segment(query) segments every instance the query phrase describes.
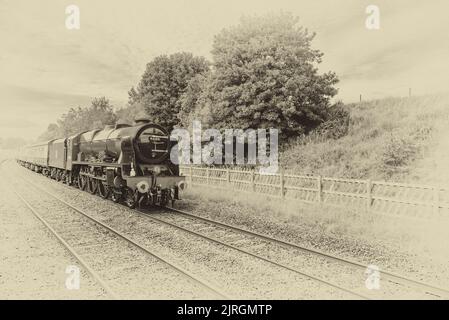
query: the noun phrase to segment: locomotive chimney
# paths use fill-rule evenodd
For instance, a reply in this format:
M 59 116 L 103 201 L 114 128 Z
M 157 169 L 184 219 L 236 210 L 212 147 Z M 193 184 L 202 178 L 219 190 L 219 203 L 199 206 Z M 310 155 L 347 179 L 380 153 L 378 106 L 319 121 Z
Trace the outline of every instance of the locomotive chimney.
M 150 123 L 150 119 L 146 118 L 136 118 L 135 121 L 135 125 L 141 125 L 145 124 Z

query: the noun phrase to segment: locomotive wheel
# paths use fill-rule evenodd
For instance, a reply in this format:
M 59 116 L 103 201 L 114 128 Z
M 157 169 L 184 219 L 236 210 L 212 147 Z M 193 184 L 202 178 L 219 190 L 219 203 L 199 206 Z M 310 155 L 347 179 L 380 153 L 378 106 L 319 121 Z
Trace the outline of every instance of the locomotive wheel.
M 90 193 L 91 192 L 91 188 L 90 179 L 89 177 L 85 177 L 86 184 L 85 185 L 85 190 Z
M 136 206 L 138 202 L 137 196 L 135 195 L 134 191 L 130 188 L 126 188 L 124 199 L 125 204 L 131 209 L 134 209 Z
M 98 184 L 98 180 L 94 178 L 88 178 L 88 190 L 91 194 L 95 194 L 97 192 Z
M 99 180 L 98 187 L 98 193 L 103 199 L 107 199 L 109 195 L 110 191 L 110 189 L 104 182 L 100 181 Z
M 111 193 L 111 200 L 116 203 L 120 202 L 122 198 L 123 195 L 122 194 L 120 191 L 121 190 L 113 189 Z
M 78 178 L 78 186 L 80 190 L 85 190 L 86 188 L 87 182 L 87 178 L 84 176 L 80 175 Z
M 79 180 L 79 176 L 78 175 L 74 175 L 73 177 L 72 175 L 72 186 L 78 187 Z
M 73 183 L 71 173 L 67 173 L 66 176 L 66 178 L 65 183 L 69 186 L 71 186 Z

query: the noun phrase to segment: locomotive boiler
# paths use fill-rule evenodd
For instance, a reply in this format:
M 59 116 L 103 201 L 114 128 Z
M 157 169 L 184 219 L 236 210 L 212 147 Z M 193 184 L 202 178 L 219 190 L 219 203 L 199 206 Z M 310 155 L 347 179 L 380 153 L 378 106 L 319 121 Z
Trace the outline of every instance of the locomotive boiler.
M 131 208 L 144 205 L 165 205 L 170 202 L 180 199 L 179 194 L 186 186 L 184 177 L 179 176 L 179 167 L 171 162 L 170 153 L 172 145 L 169 134 L 166 129 L 145 119 L 137 119 L 133 125 L 123 124 L 110 125 L 103 128 L 80 133 L 67 138 L 48 141 L 48 147 L 47 158 L 45 164 L 31 164 L 36 170 L 57 180 L 61 181 L 105 198 L 110 198 L 115 202 L 122 201 Z M 27 166 L 29 157 L 23 156 L 19 161 Z M 34 152 L 33 146 L 28 148 L 29 154 Z

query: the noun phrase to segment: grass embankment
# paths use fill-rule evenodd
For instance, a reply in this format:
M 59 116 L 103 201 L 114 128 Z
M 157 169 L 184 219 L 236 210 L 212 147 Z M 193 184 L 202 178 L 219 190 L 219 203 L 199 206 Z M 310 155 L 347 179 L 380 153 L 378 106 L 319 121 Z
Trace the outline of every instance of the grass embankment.
M 290 171 L 334 177 L 400 181 L 419 181 L 421 176 L 413 176 L 417 163 L 431 154 L 432 149 L 437 148 L 438 138 L 444 133 L 449 121 L 449 95 L 432 95 L 407 98 L 389 98 L 352 104 L 345 106 L 349 113 L 349 121 L 339 123 L 340 128 L 332 128 L 346 132 L 335 139 L 313 133 L 308 136 L 299 138 L 284 149 L 280 156 L 282 165 Z M 342 130 L 341 126 L 348 127 Z
M 282 166 L 295 173 L 307 173 L 333 177 L 433 183 L 422 178 L 432 171 L 436 177 L 441 177 L 443 172 L 449 175 L 449 162 L 440 161 L 442 165 L 438 166 L 429 165 L 425 160 L 433 156 L 435 150 L 444 149 L 445 133 L 449 132 L 449 98 L 446 94 L 406 98 L 391 98 L 347 105 L 348 116 L 345 121 L 334 121 L 325 131 L 321 130 L 304 137 L 299 138 L 284 149 L 280 156 Z M 331 243 L 345 250 L 343 238 L 356 245 L 363 243 L 380 247 L 385 247 L 423 257 L 428 256 L 447 261 L 449 252 L 448 221 L 429 221 L 399 217 L 391 217 L 343 208 L 332 207 L 325 205 L 315 205 L 266 197 L 261 195 L 196 187 L 188 192 L 186 197 L 209 212 L 213 212 L 221 208 L 223 215 L 235 216 L 234 222 L 247 219 L 255 224 L 263 224 L 268 233 L 272 225 L 282 225 L 278 230 L 299 230 L 308 236 L 311 244 Z M 426 169 L 417 174 L 416 168 L 424 163 Z M 448 147 L 444 154 L 449 155 Z M 336 242 L 328 239 L 341 239 Z

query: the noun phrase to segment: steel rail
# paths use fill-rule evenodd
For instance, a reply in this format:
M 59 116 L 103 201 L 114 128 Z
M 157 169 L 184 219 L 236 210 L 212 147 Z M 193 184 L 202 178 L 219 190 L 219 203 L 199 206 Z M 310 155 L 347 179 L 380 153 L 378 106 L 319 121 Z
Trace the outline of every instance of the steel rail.
M 267 236 L 257 232 L 241 228 L 221 222 L 196 215 L 185 211 L 167 207 L 166 209 L 175 213 L 212 224 L 250 235 L 254 237 L 279 244 L 291 248 L 306 252 L 310 254 L 317 255 L 348 265 L 354 266 L 365 270 L 368 266 L 356 261 L 340 257 L 315 249 L 308 248 L 291 242 Z M 382 270 L 381 274 L 393 282 L 400 282 L 420 288 L 429 294 L 441 297 L 449 297 L 449 289 L 442 288 L 432 284 L 428 284 L 420 281 L 408 278 L 405 276 L 389 271 Z
M 291 248 L 295 249 L 315 255 L 318 255 L 331 260 L 356 267 L 366 269 L 368 266 L 362 263 L 346 258 L 339 257 L 319 250 L 305 247 L 291 242 L 267 236 L 257 232 L 241 228 L 221 222 L 196 215 L 179 209 L 164 207 L 164 209 L 186 216 L 223 227 L 268 241 L 272 242 Z M 426 293 L 435 296 L 449 298 L 449 289 L 439 287 L 433 284 L 428 284 L 418 280 L 412 279 L 397 273 L 382 269 L 381 274 L 387 278 L 391 282 L 414 287 L 419 288 Z M 136 211 L 140 214 L 147 216 L 147 214 Z
M 300 275 L 307 278 L 321 283 L 347 293 L 358 297 L 366 300 L 370 300 L 370 298 L 362 294 L 356 292 L 352 290 L 339 285 L 318 277 L 309 274 L 281 263 L 268 259 L 262 256 L 237 247 L 219 240 L 212 238 L 180 226 L 154 217 L 147 214 L 143 211 L 138 210 L 137 213 L 147 218 L 152 220 L 172 227 L 178 229 L 206 240 L 231 249 L 245 254 L 268 263 L 278 267 Z
M 231 299 L 228 295 L 222 292 L 222 290 L 217 288 L 213 285 L 209 283 L 205 280 L 197 276 L 183 268 L 164 258 L 162 256 L 151 251 L 144 246 L 133 240 L 124 234 L 96 219 L 82 210 L 69 203 L 53 194 L 21 176 L 20 178 L 25 181 L 31 185 L 35 188 L 47 194 L 58 201 L 62 203 L 73 210 L 82 215 L 128 242 L 140 250 L 162 262 L 175 270 L 179 273 L 182 274 L 196 283 L 199 284 L 217 295 L 221 298 L 226 299 Z
M 370 298 L 356 292 L 352 290 L 333 283 L 326 280 L 306 273 L 299 270 L 266 258 L 264 257 L 239 248 L 226 243 L 203 235 L 187 229 L 151 216 L 150 216 L 143 211 L 136 210 L 132 211 L 143 217 L 155 221 L 155 222 L 165 224 L 183 231 L 204 239 L 240 252 L 281 268 L 300 275 L 304 277 L 321 283 L 352 295 L 362 299 L 369 300 Z M 55 198 L 78 212 L 78 208 L 73 207 L 72 205 L 61 199 L 24 178 L 22 177 L 20 178 L 26 181 L 37 188 Z M 88 214 L 83 213 L 88 217 L 91 218 Z M 164 209 L 173 209 L 171 208 L 161 208 Z
M 56 238 L 76 259 L 85 270 L 91 275 L 94 280 L 100 284 L 100 285 L 110 297 L 114 299 L 114 300 L 119 299 L 119 295 L 116 294 L 109 286 L 98 274 L 98 273 L 91 268 L 88 264 L 75 250 L 75 249 L 64 240 L 53 227 L 51 227 L 47 221 L 41 216 L 35 208 L 14 189 L 12 190 L 14 194 L 19 198 L 34 215 Z

